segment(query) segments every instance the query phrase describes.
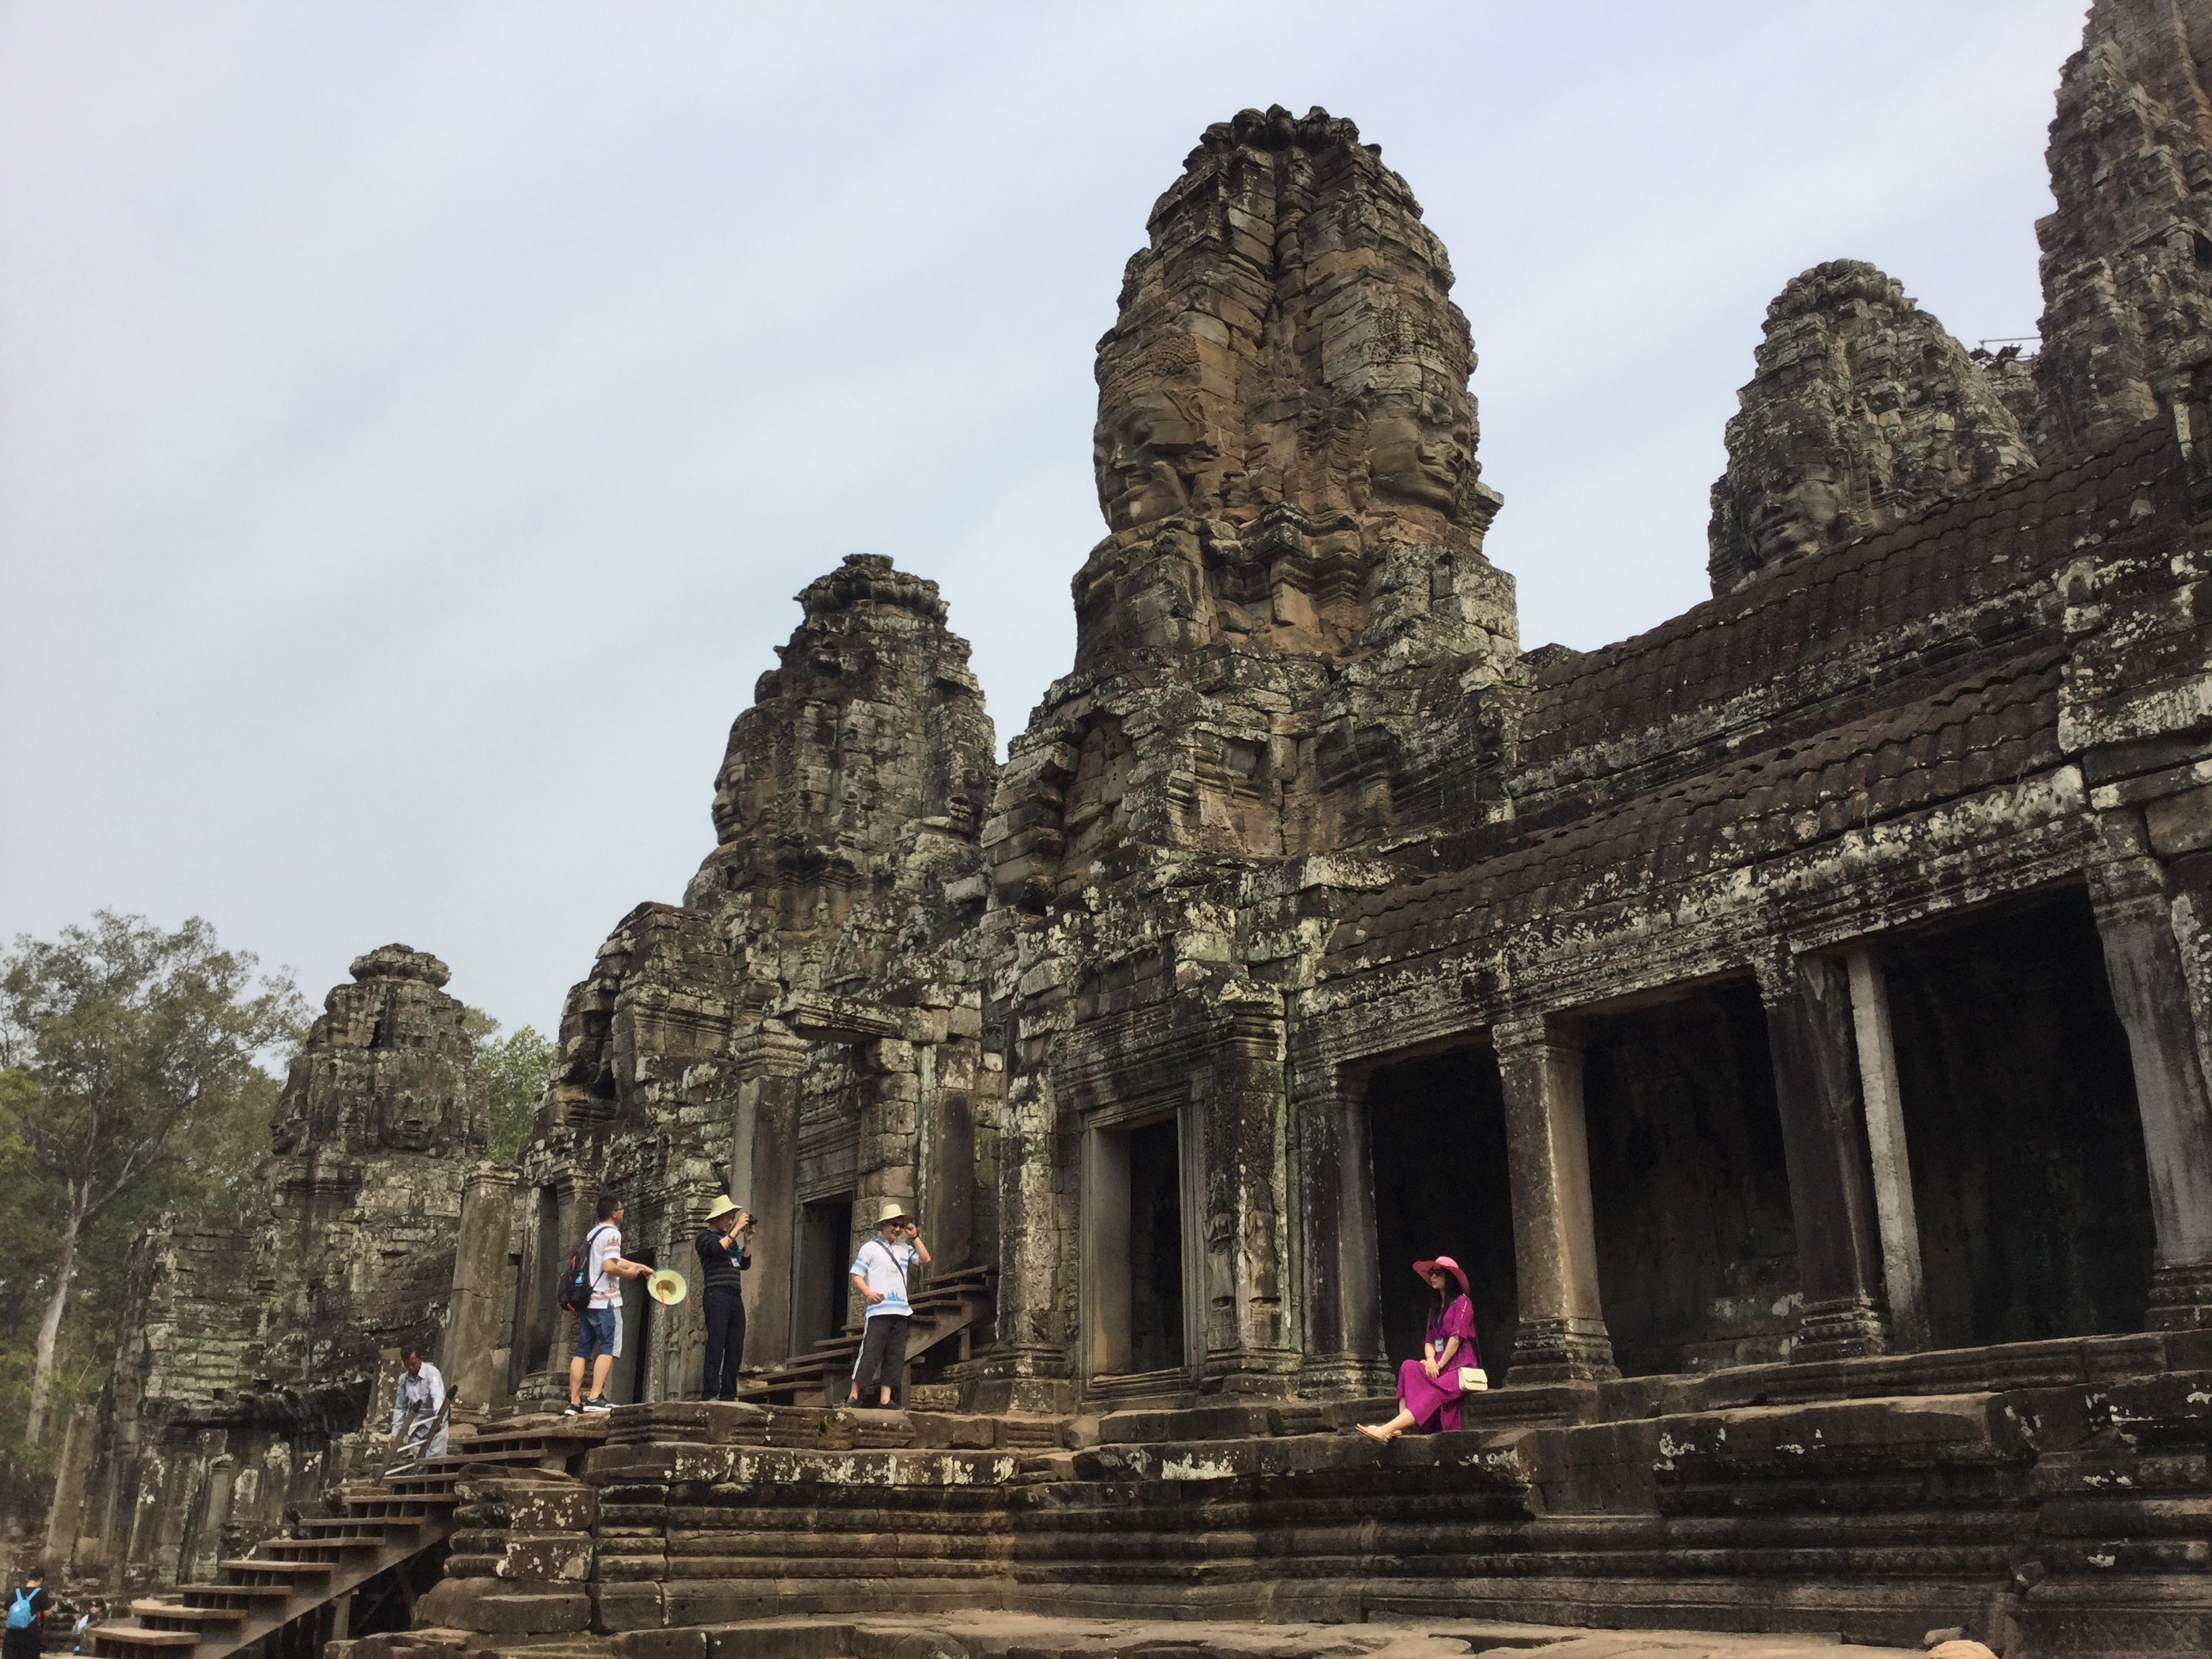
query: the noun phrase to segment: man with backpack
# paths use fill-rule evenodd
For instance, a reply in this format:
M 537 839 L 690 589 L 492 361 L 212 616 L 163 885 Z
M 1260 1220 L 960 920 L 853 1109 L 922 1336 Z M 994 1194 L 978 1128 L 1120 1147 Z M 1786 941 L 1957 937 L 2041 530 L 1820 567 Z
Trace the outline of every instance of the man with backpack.
M 563 1415 L 611 1410 L 611 1402 L 605 1398 L 605 1388 L 621 1347 L 619 1279 L 649 1276 L 649 1266 L 623 1259 L 620 1225 L 624 1210 L 619 1197 L 603 1194 L 597 1204 L 597 1223 L 569 1263 L 560 1290 L 561 1306 L 575 1310 L 579 1322 L 569 1376 L 570 1400 Z M 581 1395 L 587 1360 L 592 1365 L 592 1393 L 587 1399 Z
M 44 1568 L 33 1566 L 21 1585 L 13 1589 L 9 1597 L 5 1621 L 4 1643 L 0 1643 L 0 1659 L 38 1659 L 43 1643 L 44 1620 L 52 1604 L 52 1597 L 44 1587 Z

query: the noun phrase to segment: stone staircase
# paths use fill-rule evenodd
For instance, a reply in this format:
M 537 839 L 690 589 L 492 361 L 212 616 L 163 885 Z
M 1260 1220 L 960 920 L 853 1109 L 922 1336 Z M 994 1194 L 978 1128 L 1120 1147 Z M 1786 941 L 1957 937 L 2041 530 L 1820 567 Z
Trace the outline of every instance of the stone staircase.
M 924 1290 L 912 1298 L 913 1315 L 906 1349 L 909 1361 L 948 1339 L 958 1338 L 960 1360 L 969 1358 L 973 1331 L 988 1319 L 993 1307 L 996 1269 L 986 1264 L 933 1278 Z M 772 1367 L 739 1384 L 735 1398 L 758 1404 L 842 1403 L 847 1382 L 861 1343 L 860 1334 L 842 1334 L 817 1343 L 811 1351 Z
M 354 1590 L 443 1542 L 453 1531 L 461 1480 L 486 1473 L 567 1468 L 570 1459 L 601 1443 L 604 1427 L 557 1425 L 515 1431 L 491 1428 L 465 1439 L 457 1431 L 450 1454 L 376 1483 L 342 1488 L 330 1500 L 335 1513 L 300 1522 L 298 1535 L 264 1539 L 246 1558 L 220 1562 L 216 1582 L 188 1585 L 131 1601 L 129 1620 L 95 1626 L 88 1632 L 93 1659 L 222 1659 L 277 1636 L 276 1650 L 318 1652 L 323 1640 L 347 1633 L 331 1626 Z M 303 1643 L 286 1639 L 305 1632 Z

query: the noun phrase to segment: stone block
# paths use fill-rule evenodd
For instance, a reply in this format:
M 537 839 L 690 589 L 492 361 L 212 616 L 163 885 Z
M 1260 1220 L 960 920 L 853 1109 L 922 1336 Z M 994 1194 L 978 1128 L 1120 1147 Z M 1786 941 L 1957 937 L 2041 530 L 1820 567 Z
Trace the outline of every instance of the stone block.
M 664 1601 L 664 1585 L 659 1581 L 629 1583 L 602 1583 L 594 1586 L 589 1599 L 596 1606 L 592 1626 L 603 1632 L 612 1634 L 659 1628 L 667 1623 Z
M 844 1659 L 853 1652 L 854 1625 L 828 1620 L 811 1620 L 781 1623 L 748 1624 L 740 1628 L 708 1632 L 708 1659 Z
M 2172 858 L 2212 847 L 2212 784 L 2206 784 L 2148 802 L 2143 808 L 2146 825 L 2152 849 L 2161 858 Z
M 504 1589 L 496 1578 L 441 1579 L 416 1601 L 414 1615 L 416 1621 L 495 1636 L 561 1635 L 583 1632 L 592 1626 L 592 1596 L 587 1590 L 513 1591 Z

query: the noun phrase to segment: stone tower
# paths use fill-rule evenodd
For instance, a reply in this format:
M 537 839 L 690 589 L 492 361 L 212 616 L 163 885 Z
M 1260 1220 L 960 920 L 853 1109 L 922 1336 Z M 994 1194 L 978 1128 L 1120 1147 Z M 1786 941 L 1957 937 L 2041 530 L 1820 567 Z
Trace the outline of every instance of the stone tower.
M 86 1469 L 70 1473 L 84 1507 L 70 1522 L 75 1568 L 133 1588 L 210 1573 L 216 1557 L 274 1528 L 287 1504 L 315 1499 L 362 1422 L 392 1351 L 413 1345 L 440 1354 L 466 1176 L 486 1146 L 488 1100 L 444 962 L 403 945 L 386 945 L 354 960 L 350 981 L 333 988 L 293 1064 L 272 1119 L 270 1151 L 234 1212 L 167 1214 L 149 1229 L 132 1259 L 130 1307 Z
M 1439 709 L 1494 733 L 1503 717 L 1480 704 L 1513 676 L 1516 647 L 1511 582 L 1480 551 L 1500 497 L 1480 478 L 1470 331 L 1450 296 L 1449 262 L 1408 188 L 1346 120 L 1273 108 L 1212 125 L 1151 215 L 1147 245 L 1128 262 L 1115 324 L 1098 344 L 1095 476 L 1109 531 L 1075 578 L 1076 665 L 1012 746 L 997 813 L 984 832 L 1000 900 L 1035 912 L 1084 882 L 1092 862 L 1126 844 L 1279 857 L 1399 833 L 1479 793 L 1464 753 L 1445 757 L 1423 744 Z M 1460 666 L 1433 682 L 1422 674 L 1445 660 Z
M 1795 277 L 1769 307 L 1754 378 L 1740 392 L 1740 410 L 1727 425 L 1728 471 L 1713 486 L 1708 564 L 1716 595 L 1735 590 L 1777 562 L 1887 527 L 1934 503 L 2023 473 L 2035 464 L 2010 410 L 1963 347 L 1884 273 L 1863 261 L 1829 261 Z
M 2053 453 L 2070 453 L 2106 444 L 2154 416 L 2181 373 L 2203 360 L 2212 322 L 2212 0 L 2094 0 L 2081 49 L 2063 67 L 2047 155 L 2057 210 L 2037 223 L 2045 305 L 2036 371 Z

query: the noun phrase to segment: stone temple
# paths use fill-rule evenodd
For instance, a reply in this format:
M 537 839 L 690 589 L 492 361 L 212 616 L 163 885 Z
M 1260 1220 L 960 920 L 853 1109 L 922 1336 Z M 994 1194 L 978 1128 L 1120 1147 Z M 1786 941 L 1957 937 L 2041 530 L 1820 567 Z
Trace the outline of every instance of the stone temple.
M 714 843 L 684 896 L 624 916 L 568 998 L 534 1139 L 514 1164 L 488 1164 L 457 1073 L 411 1117 L 319 1026 L 276 1126 L 270 1218 L 407 1180 L 440 1224 L 436 1283 L 393 1223 L 362 1220 L 353 1297 L 406 1303 L 483 1432 L 520 1433 L 565 1399 L 568 1329 L 552 1291 L 602 1189 L 624 1194 L 630 1255 L 679 1267 L 708 1201 L 726 1189 L 763 1218 L 749 1287 L 748 1405 L 697 1404 L 698 1313 L 631 1302 L 611 1422 L 566 1462 L 460 1480 L 451 1552 L 398 1646 L 528 1647 L 648 1659 L 785 1652 L 736 1621 L 804 1612 L 848 1621 L 791 1656 L 870 1652 L 852 1618 L 951 1611 L 1289 1620 L 1464 1620 L 1831 1633 L 1892 1643 L 1954 1625 L 2014 1656 L 2212 1651 L 2212 0 L 2098 0 L 2057 91 L 2038 352 L 1970 353 L 1882 270 L 1837 259 L 1782 287 L 1712 489 L 1709 602 L 1603 650 L 1522 649 L 1511 580 L 1483 552 L 1501 497 L 1481 477 L 1471 330 L 1412 191 L 1345 118 L 1251 110 L 1208 129 L 1155 208 L 1097 356 L 1096 480 L 1107 532 L 1073 575 L 1077 656 L 997 762 L 992 722 L 933 584 L 862 555 L 804 588 L 801 621 L 733 728 L 713 788 Z M 66 1465 L 48 1545 L 80 1575 L 145 1585 L 188 1571 L 198 1536 L 259 1537 L 343 1460 L 369 1385 L 280 1413 L 304 1361 L 264 1334 L 222 1362 L 153 1339 L 162 1309 L 266 1288 L 311 1346 L 337 1270 L 305 1250 L 228 1279 L 173 1249 L 149 1263 L 143 1326 Z M 856 1312 L 842 1271 L 884 1199 L 908 1203 L 935 1255 L 901 1413 L 836 1411 Z M 1376 1448 L 1346 1427 L 1389 1414 L 1393 1361 L 1418 1351 L 1422 1291 L 1407 1264 L 1443 1249 L 1470 1267 L 1491 1389 L 1459 1431 Z M 426 1009 L 404 1040 L 417 1078 L 452 1052 L 425 957 L 380 951 L 332 1004 L 390 982 Z

